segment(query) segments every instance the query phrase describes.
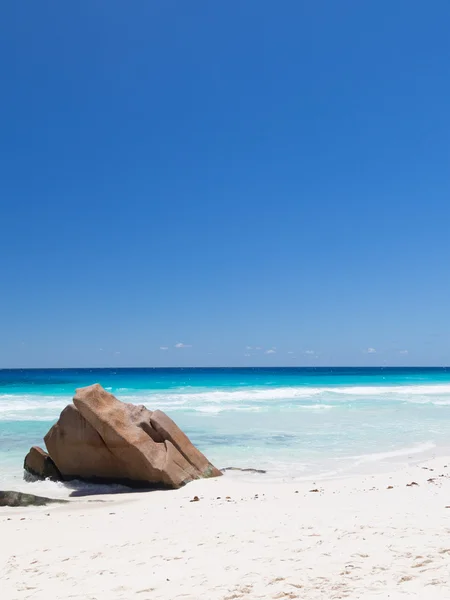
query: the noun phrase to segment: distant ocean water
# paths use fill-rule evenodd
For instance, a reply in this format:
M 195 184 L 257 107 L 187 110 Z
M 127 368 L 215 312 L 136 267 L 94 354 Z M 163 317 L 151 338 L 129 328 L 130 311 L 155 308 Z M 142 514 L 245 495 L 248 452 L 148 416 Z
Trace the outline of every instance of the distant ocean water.
M 49 483 L 31 484 L 23 482 L 22 460 L 31 445 L 43 445 L 43 437 L 66 404 L 70 402 L 76 388 L 97 382 L 124 401 L 146 405 L 150 409 L 161 409 L 168 413 L 217 467 L 250 467 L 267 470 L 266 479 L 280 480 L 295 477 L 335 477 L 366 469 L 377 470 L 389 468 L 395 463 L 419 460 L 432 454 L 450 452 L 450 368 L 295 368 L 181 369 L 69 369 L 47 370 L 0 370 L 0 489 L 25 489 L 65 495 L 65 486 Z

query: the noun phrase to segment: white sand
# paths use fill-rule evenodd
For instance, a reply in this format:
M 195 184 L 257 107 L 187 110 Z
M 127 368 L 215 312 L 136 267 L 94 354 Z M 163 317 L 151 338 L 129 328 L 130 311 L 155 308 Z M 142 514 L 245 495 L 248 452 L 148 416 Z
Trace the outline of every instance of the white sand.
M 450 459 L 428 461 L 425 465 L 434 471 L 417 466 L 396 474 L 369 476 L 314 484 L 264 483 L 264 475 L 253 475 L 251 481 L 243 481 L 231 476 L 189 484 L 183 490 L 103 497 L 101 503 L 77 499 L 71 505 L 26 509 L 0 508 L 0 600 L 46 599 L 125 600 L 189 599 L 220 600 L 268 598 L 273 599 L 397 598 L 450 599 L 450 507 Z M 189 502 L 195 495 L 200 497 L 200 502 Z M 412 480 L 420 485 L 407 487 Z M 317 486 L 320 492 L 309 492 Z

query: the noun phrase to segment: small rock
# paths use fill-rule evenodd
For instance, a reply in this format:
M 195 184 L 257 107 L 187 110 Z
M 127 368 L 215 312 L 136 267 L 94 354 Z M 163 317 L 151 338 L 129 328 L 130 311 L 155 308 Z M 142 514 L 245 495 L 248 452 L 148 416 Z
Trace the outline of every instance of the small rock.
M 417 486 L 419 485 L 417 482 L 413 481 L 413 482 L 406 484 L 408 486 L 406 487 Z
M 235 471 L 248 472 L 260 474 L 265 474 L 266 472 L 265 470 L 250 468 L 249 468 L 228 467 L 221 469 L 222 472 L 231 471 Z
M 25 479 L 49 479 L 53 481 L 60 481 L 62 478 L 55 464 L 48 454 L 40 448 L 34 445 L 30 450 L 25 459 L 24 462 Z
M 313 489 L 309 491 L 312 493 L 318 493 L 319 491 L 319 489 Z
M 393 487 L 394 486 L 390 485 L 386 488 L 389 490 L 393 489 Z
M 0 491 L 0 506 L 18 507 L 29 506 L 43 506 L 52 503 L 67 503 L 68 501 L 60 499 L 53 499 L 20 492 L 10 491 Z
M 191 502 L 198 502 L 200 500 L 198 496 L 194 496 L 194 498 L 189 501 Z

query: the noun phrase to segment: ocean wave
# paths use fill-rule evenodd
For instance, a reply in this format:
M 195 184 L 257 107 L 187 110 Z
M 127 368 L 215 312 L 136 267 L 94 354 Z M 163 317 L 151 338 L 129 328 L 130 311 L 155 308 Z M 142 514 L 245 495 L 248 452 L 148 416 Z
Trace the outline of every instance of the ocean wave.
M 217 414 L 218 413 L 230 411 L 245 412 L 260 412 L 269 410 L 269 406 L 250 406 L 246 405 L 242 406 L 237 406 L 234 404 L 229 404 L 227 405 L 213 405 L 199 406 L 191 409 L 196 412 Z M 328 410 L 332 409 L 333 405 L 319 404 L 313 405 L 305 405 L 298 407 L 302 410 L 309 410 L 313 411 Z
M 212 404 L 247 403 L 251 404 L 275 401 L 294 401 L 298 407 L 303 402 L 323 400 L 327 402 L 353 402 L 359 399 L 364 400 L 375 399 L 421 403 L 431 403 L 439 405 L 450 404 L 450 384 L 435 384 L 437 385 L 357 386 L 327 387 L 281 387 L 247 388 L 243 389 L 195 390 L 188 388 L 162 392 L 143 391 L 138 394 L 119 395 L 120 399 L 127 402 L 150 404 L 156 407 L 160 405 L 170 407 L 207 403 Z
M 418 384 L 412 385 L 308 387 L 299 386 L 230 388 L 210 390 L 190 387 L 164 390 L 134 390 L 123 388 L 126 393 L 116 392 L 118 398 L 126 402 L 146 405 L 150 410 L 159 408 L 168 412 L 175 411 L 184 411 L 206 413 L 215 413 L 237 410 L 252 412 L 268 410 L 275 405 L 290 410 L 328 410 L 335 406 L 348 404 L 353 406 L 358 401 L 375 401 L 420 404 L 431 404 L 443 407 L 450 405 L 450 384 Z M 0 394 L 0 420 L 24 420 L 29 419 L 48 420 L 57 418 L 62 409 L 71 401 L 71 396 L 62 395 L 11 394 Z
M 331 393 L 365 396 L 375 396 L 391 394 L 398 395 L 450 395 L 450 384 L 435 384 L 431 385 L 421 384 L 415 385 L 376 386 L 352 386 L 328 388 L 322 388 L 322 390 L 326 390 Z
M 30 410 L 46 408 L 50 409 L 63 409 L 71 400 L 67 398 L 50 396 L 18 395 L 10 395 L 12 394 L 4 395 L 0 394 L 0 412 L 12 410 L 18 411 L 23 410 Z

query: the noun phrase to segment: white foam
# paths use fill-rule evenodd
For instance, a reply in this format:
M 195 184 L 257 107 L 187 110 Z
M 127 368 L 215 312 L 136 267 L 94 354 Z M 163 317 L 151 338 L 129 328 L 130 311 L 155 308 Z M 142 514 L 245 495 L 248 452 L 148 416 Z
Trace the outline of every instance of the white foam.
M 142 395 L 120 396 L 125 401 L 144 401 L 149 400 L 154 403 L 165 403 L 178 404 L 208 401 L 214 403 L 247 401 L 252 402 L 276 400 L 287 400 L 308 399 L 319 395 L 324 396 L 331 395 L 336 396 L 335 401 L 346 396 L 355 399 L 355 397 L 385 397 L 393 394 L 396 400 L 401 399 L 407 400 L 411 396 L 442 396 L 448 395 L 450 400 L 450 384 L 423 385 L 419 384 L 412 386 L 353 386 L 331 387 L 306 387 L 298 386 L 273 388 L 269 387 L 208 391 L 194 390 L 187 388 L 180 393 L 179 389 L 163 393 L 147 391 L 143 391 Z
M 432 385 L 418 384 L 416 385 L 379 386 L 353 386 L 329 388 L 321 388 L 331 393 L 364 396 L 377 396 L 390 394 L 407 395 L 450 395 L 450 384 L 436 384 Z
M 124 493 L 132 491 L 129 488 L 120 484 L 111 484 L 91 483 L 75 480 L 68 482 L 55 482 L 48 480 L 39 480 L 33 481 L 18 477 L 16 469 L 8 474 L 8 472 L 2 474 L 2 486 L 11 488 L 17 491 L 56 498 L 82 497 L 94 495 Z
M 289 409 L 325 410 L 345 402 L 356 402 L 360 400 L 379 399 L 385 402 L 409 402 L 415 404 L 433 404 L 439 406 L 450 406 L 450 384 L 438 384 L 432 385 L 420 383 L 416 385 L 308 387 L 299 386 L 269 387 L 242 387 L 238 388 L 209 390 L 188 387 L 162 391 L 142 390 L 130 393 L 130 389 L 124 388 L 125 394 L 117 392 L 117 395 L 122 401 L 145 405 L 150 409 L 160 408 L 169 411 L 185 410 L 203 412 L 221 412 L 225 410 L 245 410 L 249 412 L 264 410 L 270 407 L 270 403 L 289 402 Z M 61 411 L 72 399 L 67 396 L 49 396 L 29 394 L 24 395 L 0 394 L 0 420 L 47 420 L 56 419 Z
M 47 409 L 60 409 L 65 407 L 71 400 L 67 398 L 60 398 L 56 399 L 55 397 L 47 396 L 24 396 L 4 395 L 0 395 L 0 412 L 7 412 L 12 410 L 17 411 L 21 411 Z
M 0 394 L 0 421 L 24 421 L 28 420 L 39 421 L 47 421 L 58 417 L 63 408 L 72 400 L 68 397 L 56 396 L 24 395 Z
M 241 407 L 233 405 L 207 405 L 201 406 L 191 409 L 197 412 L 206 413 L 217 414 L 222 412 L 231 411 L 256 412 L 260 412 L 264 410 L 264 407 L 254 406 L 241 406 Z
M 385 452 L 380 452 L 351 457 L 347 457 L 356 461 L 356 465 L 366 462 L 375 462 L 399 457 L 408 456 L 424 453 L 433 449 L 436 448 L 436 443 L 429 441 L 414 446 L 402 448 Z

